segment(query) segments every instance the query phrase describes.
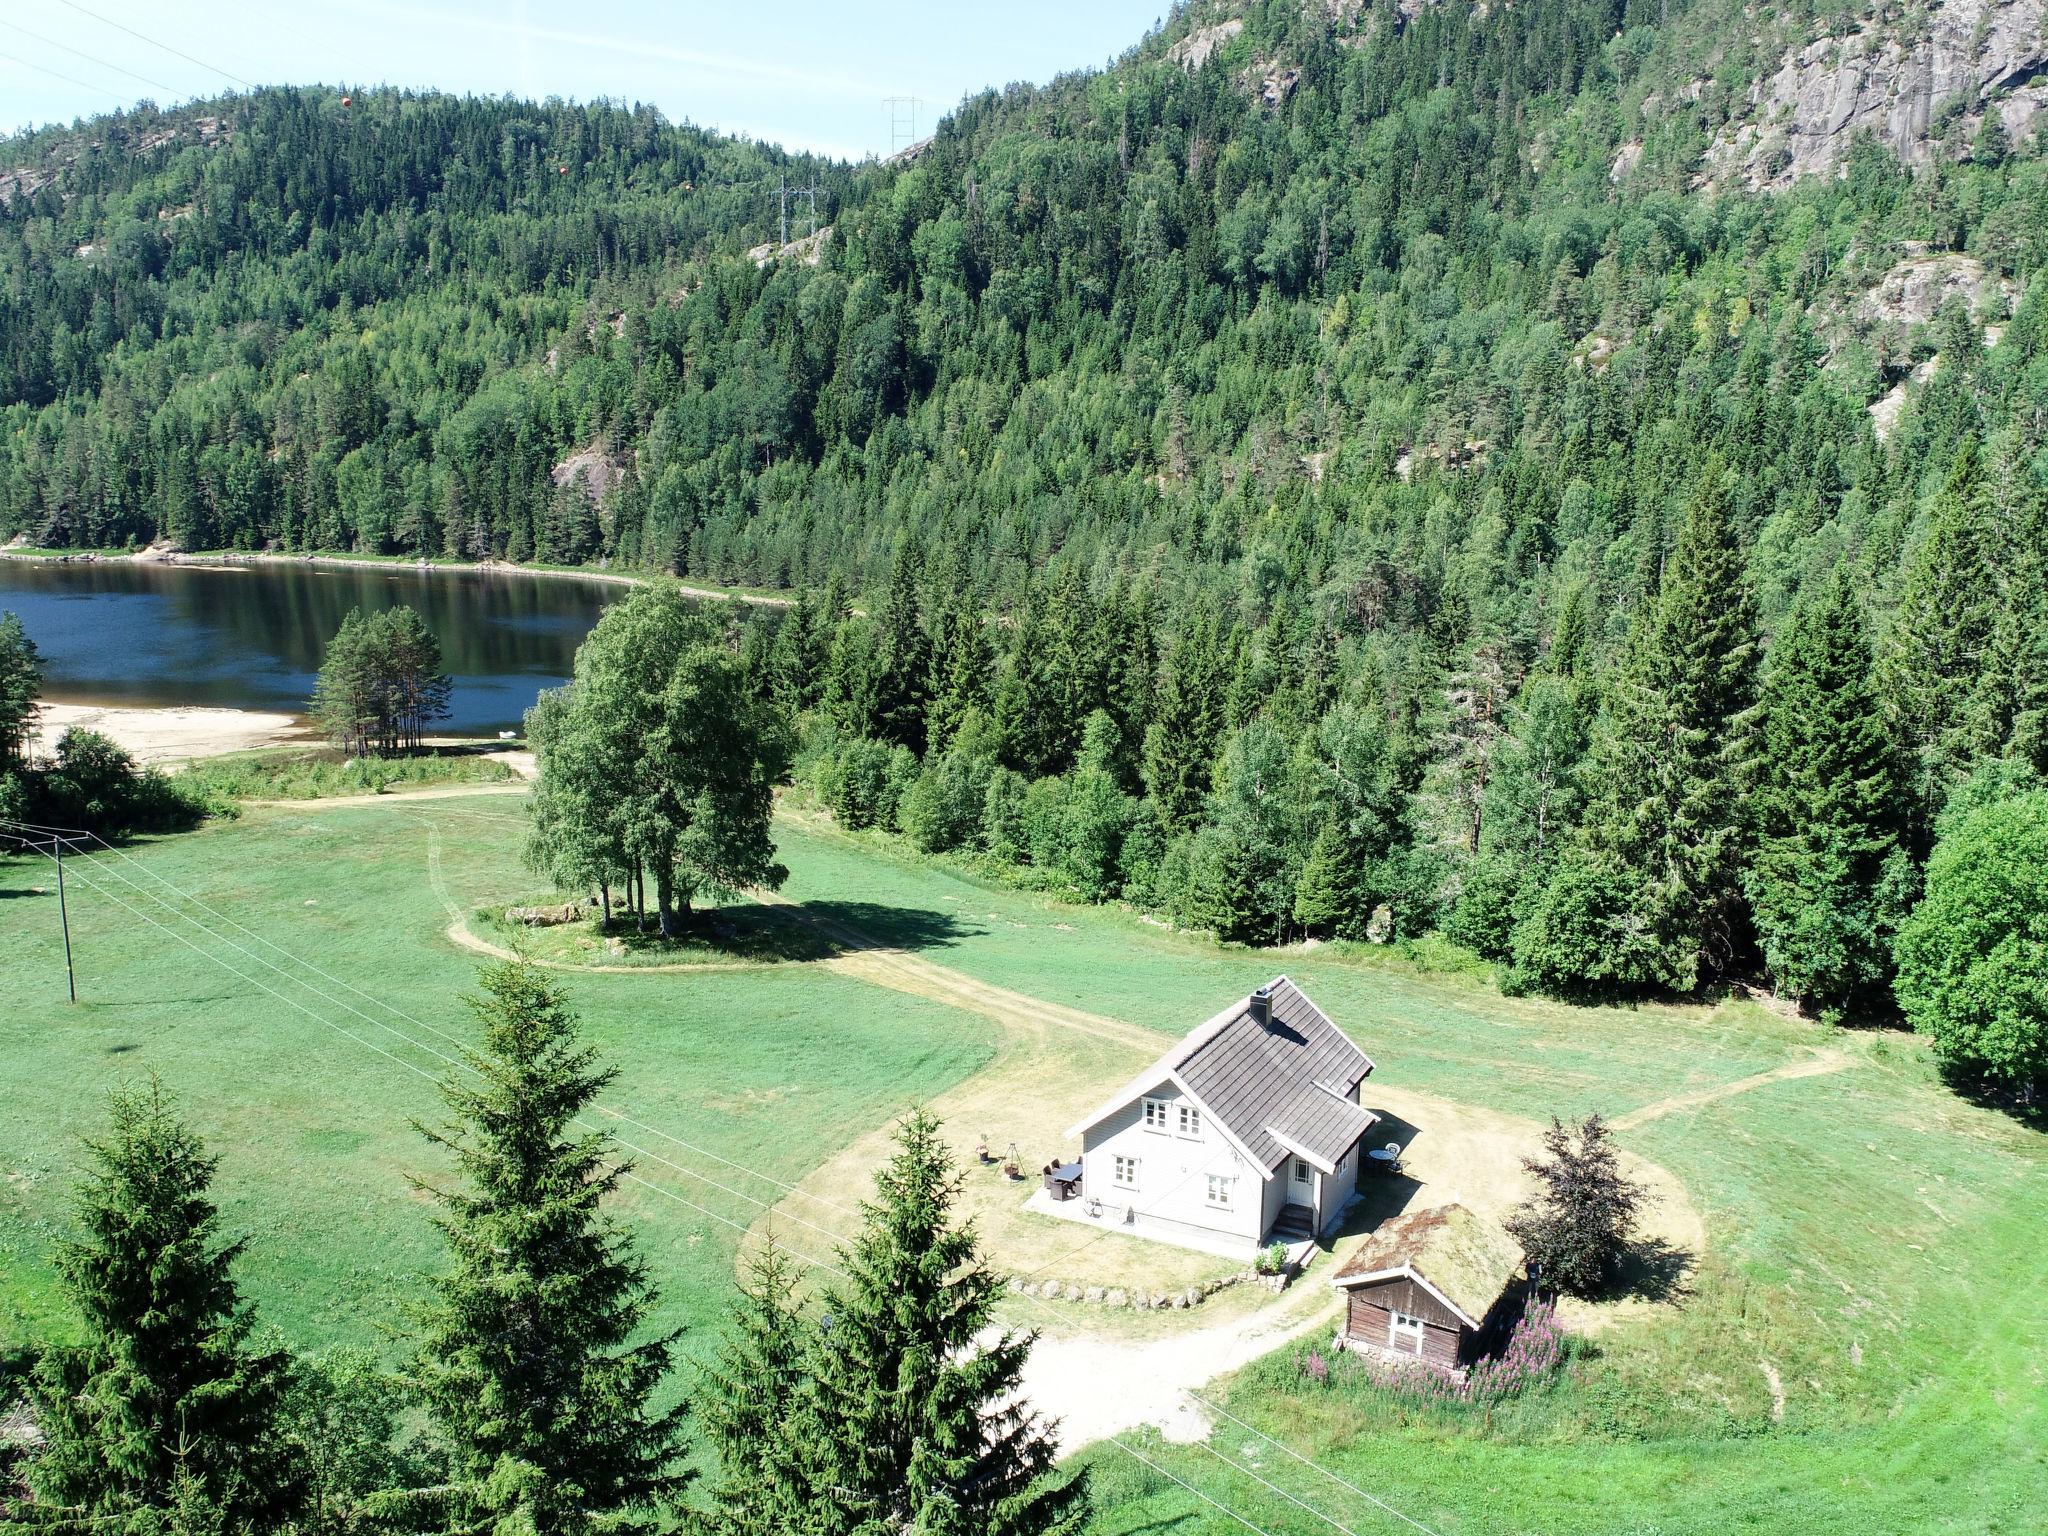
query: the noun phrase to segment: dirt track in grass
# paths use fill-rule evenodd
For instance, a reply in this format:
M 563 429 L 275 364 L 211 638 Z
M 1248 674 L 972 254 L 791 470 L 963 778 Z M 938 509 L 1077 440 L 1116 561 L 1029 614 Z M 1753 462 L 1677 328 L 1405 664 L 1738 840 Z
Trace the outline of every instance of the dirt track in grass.
M 1824 1075 L 1844 1070 L 1851 1064 L 1847 1053 L 1832 1047 L 1818 1047 L 1808 1058 L 1727 1083 L 1665 1098 L 1619 1116 L 1610 1122 L 1612 1130 L 1630 1130 L 1675 1112 L 1698 1107 L 1780 1081 Z

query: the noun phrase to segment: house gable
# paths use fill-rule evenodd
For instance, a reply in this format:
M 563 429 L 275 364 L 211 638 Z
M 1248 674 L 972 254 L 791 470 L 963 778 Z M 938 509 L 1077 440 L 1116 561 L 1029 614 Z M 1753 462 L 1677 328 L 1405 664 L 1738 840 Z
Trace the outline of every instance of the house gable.
M 1375 1066 L 1284 974 L 1259 992 L 1236 1001 L 1206 1021 L 1066 1133 L 1080 1139 L 1138 1099 L 1170 1082 L 1198 1106 L 1223 1139 L 1269 1181 L 1289 1155 L 1301 1156 L 1327 1176 L 1379 1117 L 1356 1103 L 1358 1087 Z

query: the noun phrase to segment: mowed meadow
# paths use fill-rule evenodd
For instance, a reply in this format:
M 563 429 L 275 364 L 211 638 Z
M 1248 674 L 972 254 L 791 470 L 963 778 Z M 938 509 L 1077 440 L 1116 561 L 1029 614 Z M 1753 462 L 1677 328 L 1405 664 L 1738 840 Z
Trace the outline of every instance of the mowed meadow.
M 1335 946 L 1261 954 L 1183 937 L 1127 914 L 1035 898 L 793 813 L 779 824 L 793 919 L 818 918 L 985 985 L 1170 1036 L 1285 969 L 1378 1061 L 1377 1082 L 1532 1120 L 1598 1111 L 1621 1123 L 1620 1142 L 1682 1181 L 1708 1237 L 1671 1304 L 1632 1306 L 1586 1341 L 1556 1387 L 1495 1414 L 1409 1408 L 1352 1387 L 1315 1385 L 1295 1363 L 1315 1333 L 1206 1394 L 1356 1487 L 1299 1464 L 1224 1417 L 1207 1448 L 1135 1437 L 1146 1456 L 1280 1536 L 1331 1528 L 1256 1479 L 1271 1479 L 1360 1535 L 1404 1527 L 1359 1489 L 1439 1532 L 2038 1531 L 2048 1472 L 2048 1348 L 2040 1324 L 2048 1288 L 2048 1137 L 1948 1092 L 1918 1041 L 1891 1031 L 1830 1031 L 1759 1003 L 1597 1010 L 1505 997 L 1475 977 L 1426 973 L 1390 951 Z M 484 794 L 338 809 L 267 808 L 79 870 L 72 906 L 82 1002 L 67 1008 L 48 864 L 0 865 L 0 904 L 9 936 L 0 971 L 0 1352 L 63 1326 L 50 1267 L 79 1153 L 113 1082 L 158 1072 L 219 1151 L 228 1224 L 251 1239 L 243 1276 L 265 1320 L 305 1350 L 347 1341 L 383 1346 L 438 1254 L 425 1203 L 407 1181 L 441 1167 L 411 1122 L 438 1117 L 432 1078 L 470 1027 L 459 1001 L 480 960 L 446 935 L 479 910 L 541 895 L 518 862 L 519 800 Z M 781 1192 L 892 1115 L 957 1086 L 998 1056 L 999 1026 L 977 1013 L 821 961 L 799 944 L 747 946 L 766 960 L 698 970 L 559 974 L 620 1080 L 604 1099 L 640 1124 L 610 1123 L 648 1152 L 621 1200 L 664 1289 L 663 1321 L 687 1326 L 685 1357 L 701 1358 L 728 1297 L 741 1234 Z M 1112 1447 L 1094 1450 L 1100 1531 L 1242 1528 Z M 213 940 L 143 897 L 160 878 L 213 906 Z M 827 1239 L 779 1214 L 777 1233 L 790 1248 L 828 1258 Z M 311 977 L 263 940 L 326 970 Z

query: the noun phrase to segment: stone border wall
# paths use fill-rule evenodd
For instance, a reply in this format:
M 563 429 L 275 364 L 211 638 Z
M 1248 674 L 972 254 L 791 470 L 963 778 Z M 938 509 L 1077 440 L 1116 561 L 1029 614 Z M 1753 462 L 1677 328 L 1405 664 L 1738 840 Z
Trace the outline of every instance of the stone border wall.
M 1061 1301 L 1134 1311 L 1184 1310 L 1198 1306 L 1222 1290 L 1249 1284 L 1261 1285 L 1277 1293 L 1285 1290 L 1302 1271 L 1290 1265 L 1276 1274 L 1260 1272 L 1254 1265 L 1241 1270 L 1172 1292 L 1150 1292 L 1134 1288 L 1101 1286 L 1071 1281 L 1049 1280 L 1039 1281 L 1027 1276 L 1010 1275 L 1004 1284 L 1009 1292 L 1050 1301 Z

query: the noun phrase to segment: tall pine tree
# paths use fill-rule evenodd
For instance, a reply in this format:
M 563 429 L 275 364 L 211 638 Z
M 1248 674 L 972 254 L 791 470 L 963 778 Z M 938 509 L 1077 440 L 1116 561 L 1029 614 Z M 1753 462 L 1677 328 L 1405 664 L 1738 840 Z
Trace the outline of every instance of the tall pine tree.
M 607 1135 L 575 1123 L 614 1075 L 580 1039 L 576 1017 L 536 968 L 508 963 L 482 973 L 483 997 L 470 1000 L 484 1030 L 482 1049 L 469 1057 L 478 1081 L 450 1080 L 442 1088 L 455 1122 L 429 1137 L 448 1151 L 463 1182 L 458 1189 L 423 1187 L 437 1203 L 453 1266 L 435 1281 L 408 1379 L 442 1446 L 448 1469 L 444 1483 L 425 1493 L 393 1497 L 391 1512 L 405 1519 L 430 1518 L 449 1531 L 539 1532 L 552 1536 L 650 1532 L 681 1487 L 682 1403 L 658 1412 L 651 1401 L 669 1367 L 673 1335 L 638 1339 L 657 1297 L 627 1236 L 602 1207 L 629 1170 L 609 1157 Z
M 113 1094 L 110 1134 L 87 1143 L 94 1171 L 77 1196 L 84 1236 L 58 1249 L 63 1288 L 83 1321 L 80 1342 L 52 1345 L 39 1363 L 30 1391 L 45 1445 L 28 1470 L 37 1515 L 142 1531 L 173 1510 L 199 1511 L 226 1530 L 271 1531 L 288 1524 L 305 1502 L 308 1481 L 279 1428 L 289 1369 L 287 1355 L 249 1349 L 253 1321 L 231 1274 L 244 1242 L 217 1242 L 218 1214 L 209 1192 L 218 1162 L 179 1119 L 153 1081 L 148 1090 Z
M 1639 616 L 1596 734 L 1583 850 L 1605 877 L 1583 887 L 1624 893 L 1625 912 L 1605 916 L 1632 929 L 1628 969 L 1607 979 L 1622 987 L 1659 987 L 1686 993 L 1733 963 L 1744 933 L 1740 881 L 1745 861 L 1744 815 L 1755 758 L 1756 622 L 1754 604 L 1727 494 L 1725 467 L 1716 455 L 1703 471 L 1656 601 Z
M 779 1536 L 807 1525 L 806 1512 L 816 1499 L 807 1464 L 810 1353 L 817 1327 L 799 1313 L 796 1294 L 797 1268 L 787 1255 L 772 1247 L 755 1259 L 731 1316 L 724 1347 L 704 1375 L 699 1409 L 719 1464 L 706 1524 L 719 1536 Z
M 1974 439 L 1964 439 L 1930 513 L 1926 533 L 1906 564 L 1897 610 L 1885 635 L 1877 679 L 1893 731 L 1908 750 L 1917 835 L 1924 843 L 1948 794 L 1968 773 L 1972 757 L 1969 709 L 1997 624 L 1997 585 L 1982 503 L 1983 489 Z
M 878 1200 L 864 1207 L 864 1228 L 841 1260 L 851 1278 L 826 1297 L 831 1327 L 814 1354 L 817 1476 L 832 1495 L 812 1511 L 823 1532 L 923 1531 L 960 1536 L 1061 1536 L 1082 1526 L 1089 1508 L 1083 1475 L 1054 1476 L 1055 1445 L 1048 1427 L 1016 1392 L 1032 1339 L 1005 1334 L 985 1340 L 1002 1282 L 981 1263 L 972 1227 L 951 1224 L 961 1182 L 936 1120 L 920 1110 L 904 1121 L 894 1158 L 877 1176 Z
M 1872 659 L 1854 589 L 1846 572 L 1839 572 L 1823 591 L 1806 597 L 1772 648 L 1763 694 L 1765 778 L 1755 799 L 1756 854 L 1746 882 L 1766 962 L 1780 989 L 1828 1015 L 1879 994 L 1889 975 L 1891 938 L 1903 911 L 1908 874 L 1901 846 L 1901 795 L 1889 734 L 1871 679 Z
M 1202 618 L 1191 624 L 1168 659 L 1144 745 L 1143 782 L 1169 828 L 1181 832 L 1197 824 L 1206 801 L 1223 721 L 1221 702 L 1223 679 L 1217 632 L 1213 620 Z

